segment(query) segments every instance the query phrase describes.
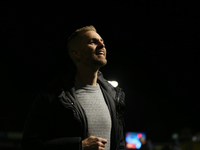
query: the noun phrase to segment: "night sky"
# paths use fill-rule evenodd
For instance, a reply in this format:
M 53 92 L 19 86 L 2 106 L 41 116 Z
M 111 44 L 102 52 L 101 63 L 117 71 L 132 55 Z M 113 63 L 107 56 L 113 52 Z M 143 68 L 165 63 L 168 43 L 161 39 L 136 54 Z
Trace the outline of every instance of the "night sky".
M 178 3 L 157 1 L 157 2 L 116 1 L 114 2 L 92 2 L 88 1 L 80 2 L 64 2 L 60 3 L 51 1 L 47 3 L 26 2 L 22 3 L 15 2 L 3 5 L 2 10 L 2 37 L 3 53 L 1 66 L 2 70 L 1 75 L 1 82 L 0 119 L 0 131 L 22 131 L 25 119 L 33 101 L 40 91 L 55 77 L 60 73 L 69 71 L 72 68 L 73 64 L 68 55 L 66 43 L 67 39 L 73 31 L 87 25 L 94 25 L 101 36 L 104 39 L 108 54 L 107 56 L 108 64 L 104 67 L 100 69 L 106 79 L 118 81 L 120 86 L 126 94 L 126 111 L 125 115 L 126 127 L 126 131 L 145 131 L 148 138 L 155 142 L 164 142 L 169 140 L 172 133 L 176 132 L 180 133 L 183 128 L 190 128 L 193 134 L 200 132 L 199 125 L 200 104 L 199 83 L 199 30 L 200 22 L 198 14 L 199 4 L 183 2 Z

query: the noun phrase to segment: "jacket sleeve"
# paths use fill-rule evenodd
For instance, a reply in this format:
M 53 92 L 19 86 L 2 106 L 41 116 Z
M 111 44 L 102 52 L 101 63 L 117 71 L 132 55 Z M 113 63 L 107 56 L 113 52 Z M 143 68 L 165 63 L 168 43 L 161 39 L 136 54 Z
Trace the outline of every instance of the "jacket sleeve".
M 55 128 L 54 117 L 52 117 L 53 115 L 52 111 L 53 112 L 58 111 L 53 107 L 51 106 L 55 104 L 52 104 L 50 98 L 49 94 L 45 96 L 44 94 L 39 96 L 38 97 L 34 102 L 30 111 L 27 117 L 24 129 L 22 141 L 21 145 L 23 150 L 57 150 L 57 149 L 61 150 L 68 149 L 81 150 L 82 148 L 82 142 L 81 137 L 64 137 L 54 136 L 53 133 L 52 129 Z

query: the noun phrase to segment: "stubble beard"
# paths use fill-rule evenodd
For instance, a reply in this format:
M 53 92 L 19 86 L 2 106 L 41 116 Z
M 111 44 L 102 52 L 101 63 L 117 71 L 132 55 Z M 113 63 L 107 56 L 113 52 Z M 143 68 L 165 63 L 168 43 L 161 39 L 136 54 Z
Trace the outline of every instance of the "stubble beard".
M 107 60 L 105 55 L 104 58 L 103 58 L 96 56 L 92 55 L 94 56 L 92 56 L 85 58 L 84 58 L 82 63 L 96 71 L 96 70 L 100 70 L 99 69 L 107 64 Z
M 93 59 L 91 63 L 95 68 L 99 68 L 104 67 L 107 63 L 107 59 L 106 58 L 102 59 L 103 60 L 96 58 L 98 59 Z
M 103 59 L 102 57 L 101 59 L 102 55 L 101 57 L 94 55 L 91 57 L 89 57 L 87 58 L 85 63 L 89 66 L 95 70 L 99 70 L 99 69 L 107 64 L 106 54 Z

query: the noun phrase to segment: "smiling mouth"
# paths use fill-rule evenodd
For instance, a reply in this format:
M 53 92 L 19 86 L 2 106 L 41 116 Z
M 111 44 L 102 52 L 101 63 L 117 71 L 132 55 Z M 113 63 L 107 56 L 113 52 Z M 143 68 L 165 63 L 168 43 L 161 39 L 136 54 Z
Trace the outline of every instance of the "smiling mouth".
M 105 56 L 106 52 L 105 54 L 104 50 L 99 50 L 101 51 L 97 51 L 96 54 L 98 56 Z
M 99 56 L 104 55 L 104 52 L 100 51 L 100 52 L 95 53 Z

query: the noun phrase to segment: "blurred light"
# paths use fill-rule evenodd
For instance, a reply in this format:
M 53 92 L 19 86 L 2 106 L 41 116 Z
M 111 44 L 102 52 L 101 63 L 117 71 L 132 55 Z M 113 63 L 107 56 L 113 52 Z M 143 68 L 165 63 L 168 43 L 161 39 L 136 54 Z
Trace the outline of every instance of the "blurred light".
M 23 134 L 24 133 L 18 132 L 8 132 L 8 138 L 11 139 L 21 139 Z
M 139 139 L 143 136 L 142 135 L 141 133 L 138 133 L 137 136 Z
M 197 141 L 197 137 L 195 136 L 193 136 L 192 139 L 193 142 Z
M 112 86 L 117 87 L 118 86 L 118 82 L 116 81 L 108 81 Z
M 22 132 L 0 132 L 0 138 L 11 139 L 21 139 L 23 134 Z
M 174 139 L 174 140 L 179 138 L 179 137 L 178 133 L 173 133 L 172 135 L 172 139 Z

